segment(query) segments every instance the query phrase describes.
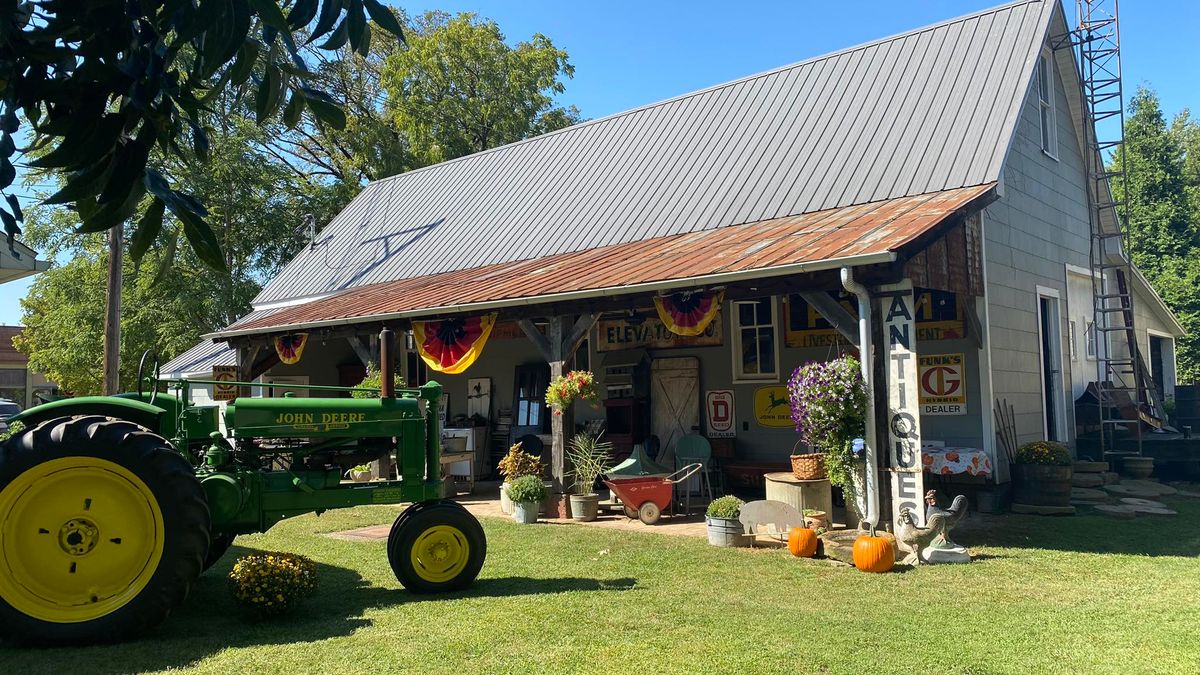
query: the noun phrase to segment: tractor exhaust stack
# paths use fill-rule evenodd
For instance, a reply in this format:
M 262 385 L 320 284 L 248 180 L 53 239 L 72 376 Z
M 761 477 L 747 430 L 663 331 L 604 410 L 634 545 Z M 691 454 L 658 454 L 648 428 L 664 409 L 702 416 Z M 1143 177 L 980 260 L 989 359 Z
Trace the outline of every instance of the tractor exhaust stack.
M 394 365 L 393 359 L 394 339 L 394 334 L 389 328 L 385 327 L 381 331 L 379 336 L 380 362 L 381 375 L 380 394 L 381 398 L 393 398 L 395 394 Z

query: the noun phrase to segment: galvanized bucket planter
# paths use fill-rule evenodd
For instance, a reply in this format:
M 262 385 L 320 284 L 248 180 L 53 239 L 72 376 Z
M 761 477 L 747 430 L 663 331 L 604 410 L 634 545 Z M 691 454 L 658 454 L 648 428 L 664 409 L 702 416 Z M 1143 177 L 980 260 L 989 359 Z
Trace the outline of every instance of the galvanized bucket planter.
M 540 503 L 536 502 L 513 502 L 513 518 L 515 522 L 525 524 L 531 524 L 536 523 L 538 519 Z
M 722 547 L 735 547 L 748 546 L 751 538 L 745 533 L 743 524 L 737 519 L 706 517 L 708 541 L 712 545 Z
M 594 493 L 588 494 L 574 494 L 570 495 L 570 502 L 571 518 L 576 521 L 587 522 L 594 521 L 597 517 L 598 513 L 599 495 Z

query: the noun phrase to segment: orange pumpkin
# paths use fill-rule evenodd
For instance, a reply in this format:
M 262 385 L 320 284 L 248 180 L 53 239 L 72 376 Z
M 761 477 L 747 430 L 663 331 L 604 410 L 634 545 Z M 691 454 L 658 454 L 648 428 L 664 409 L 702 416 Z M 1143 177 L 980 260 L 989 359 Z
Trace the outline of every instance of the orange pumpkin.
M 895 549 L 891 539 L 887 537 L 864 534 L 856 538 L 852 551 L 853 560 L 857 569 L 867 572 L 878 573 L 887 572 L 893 568 L 895 561 Z
M 796 527 L 790 530 L 788 540 L 788 549 L 795 557 L 813 557 L 816 553 L 818 541 L 815 531 L 809 528 Z

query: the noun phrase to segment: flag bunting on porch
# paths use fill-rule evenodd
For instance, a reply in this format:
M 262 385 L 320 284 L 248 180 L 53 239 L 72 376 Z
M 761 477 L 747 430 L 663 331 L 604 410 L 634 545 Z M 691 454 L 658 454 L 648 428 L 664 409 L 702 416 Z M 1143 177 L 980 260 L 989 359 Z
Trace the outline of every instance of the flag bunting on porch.
M 719 312 L 723 300 L 724 289 L 708 291 L 686 291 L 665 295 L 655 296 L 654 303 L 660 320 L 671 332 L 683 336 L 696 336 L 702 334 Z
M 497 318 L 496 312 L 482 316 L 426 321 L 413 321 L 414 338 L 422 360 L 433 370 L 450 374 L 461 373 L 471 366 L 481 354 Z
M 295 333 L 290 335 L 276 336 L 273 341 L 276 352 L 281 362 L 289 365 L 294 364 L 299 362 L 308 338 L 308 333 Z

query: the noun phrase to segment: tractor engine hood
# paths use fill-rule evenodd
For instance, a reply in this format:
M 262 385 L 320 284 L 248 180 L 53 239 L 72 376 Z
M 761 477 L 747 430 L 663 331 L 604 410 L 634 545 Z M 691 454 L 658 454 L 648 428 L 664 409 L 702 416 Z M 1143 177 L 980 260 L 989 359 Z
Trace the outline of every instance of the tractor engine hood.
M 424 422 L 428 403 L 422 398 L 391 398 L 345 399 L 284 397 L 280 398 L 242 398 L 228 405 L 225 412 L 226 427 L 231 430 L 233 436 L 245 438 L 284 438 L 334 436 L 347 437 L 385 437 L 398 435 L 398 424 L 404 422 Z

